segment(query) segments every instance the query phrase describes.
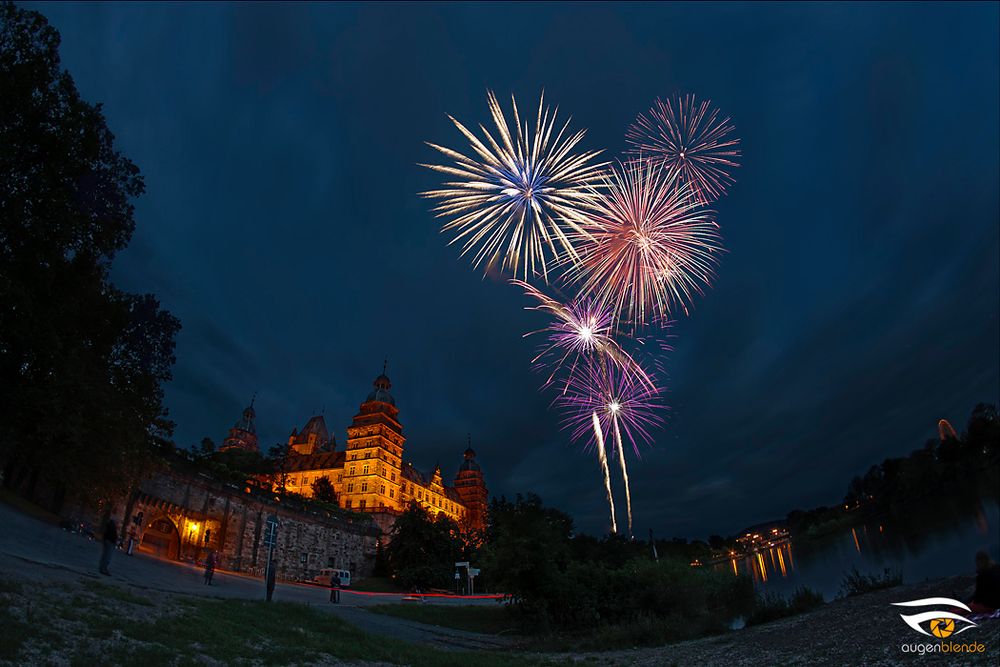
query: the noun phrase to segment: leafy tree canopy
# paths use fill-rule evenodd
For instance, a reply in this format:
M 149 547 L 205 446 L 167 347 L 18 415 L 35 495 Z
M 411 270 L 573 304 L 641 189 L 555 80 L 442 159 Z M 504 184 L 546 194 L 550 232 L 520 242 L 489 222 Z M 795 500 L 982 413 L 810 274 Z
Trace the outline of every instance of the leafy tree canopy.
M 5 462 L 5 484 L 14 485 L 28 476 L 31 487 L 38 476 L 88 501 L 115 496 L 155 466 L 155 448 L 168 446 L 173 427 L 163 406 L 162 383 L 169 381 L 178 322 L 152 295 L 132 295 L 119 290 L 107 279 L 111 260 L 129 242 L 135 227 L 132 202 L 145 188 L 137 167 L 117 150 L 100 108 L 81 99 L 70 74 L 61 68 L 58 52 L 59 34 L 40 13 L 21 10 L 9 2 L 0 5 L 0 329 L 0 458 Z

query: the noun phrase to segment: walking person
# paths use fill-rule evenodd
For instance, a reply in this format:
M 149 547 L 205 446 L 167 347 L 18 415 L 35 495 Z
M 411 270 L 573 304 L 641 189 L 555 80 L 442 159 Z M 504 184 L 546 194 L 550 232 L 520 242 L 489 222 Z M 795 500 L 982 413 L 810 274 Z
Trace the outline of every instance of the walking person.
M 110 577 L 109 565 L 113 552 L 117 545 L 117 530 L 113 518 L 109 518 L 104 531 L 102 543 L 102 554 L 99 565 L 99 572 Z
M 205 571 L 204 576 L 205 584 L 212 585 L 212 581 L 216 562 L 215 550 L 210 550 L 206 558 L 205 565 Z
M 334 603 L 339 603 L 340 599 L 340 579 L 338 574 L 332 574 L 330 581 L 330 601 Z

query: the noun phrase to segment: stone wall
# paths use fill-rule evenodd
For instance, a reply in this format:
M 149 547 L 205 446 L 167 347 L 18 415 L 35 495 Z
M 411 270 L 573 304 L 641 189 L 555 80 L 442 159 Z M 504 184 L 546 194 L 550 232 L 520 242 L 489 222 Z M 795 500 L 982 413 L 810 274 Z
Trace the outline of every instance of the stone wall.
M 272 514 L 278 517 L 279 526 L 274 558 L 278 578 L 288 580 L 310 580 L 326 567 L 351 570 L 353 580 L 370 576 L 381 531 L 368 516 L 337 515 L 279 502 L 271 494 L 249 486 L 244 488 L 219 482 L 199 473 L 169 470 L 144 481 L 130 501 L 114 509 L 113 515 L 121 527 L 124 544 L 131 539 L 137 550 L 167 558 L 190 561 L 202 561 L 210 550 L 216 551 L 221 568 L 262 576 L 266 564 L 268 547 L 264 545 L 267 517 Z

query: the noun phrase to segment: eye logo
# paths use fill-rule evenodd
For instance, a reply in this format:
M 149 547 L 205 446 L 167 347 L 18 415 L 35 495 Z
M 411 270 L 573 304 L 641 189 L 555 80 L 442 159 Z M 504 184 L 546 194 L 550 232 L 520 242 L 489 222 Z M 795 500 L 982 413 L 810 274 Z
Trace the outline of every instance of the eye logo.
M 953 634 L 955 629 L 955 623 L 953 619 L 947 618 L 937 618 L 930 621 L 930 631 L 935 637 L 946 638 Z
M 943 639 L 977 626 L 978 625 L 958 614 L 948 611 L 932 610 L 910 615 L 900 614 L 901 618 L 913 629 L 925 635 Z M 970 612 L 970 608 L 960 601 L 948 598 L 927 598 L 897 603 L 890 603 L 894 606 L 911 607 L 947 606 L 960 608 Z M 961 621 L 969 625 L 957 629 L 955 621 Z M 929 627 L 930 633 L 920 625 L 930 620 Z

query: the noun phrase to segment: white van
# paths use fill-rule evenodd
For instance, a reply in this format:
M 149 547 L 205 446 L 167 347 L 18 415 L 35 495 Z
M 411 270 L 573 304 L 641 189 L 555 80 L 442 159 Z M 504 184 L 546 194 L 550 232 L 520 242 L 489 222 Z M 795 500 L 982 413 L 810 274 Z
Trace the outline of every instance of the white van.
M 326 568 L 321 570 L 319 574 L 313 579 L 314 583 L 330 587 L 333 577 L 338 577 L 340 587 L 345 588 L 350 587 L 351 577 L 350 571 L 344 570 Z

